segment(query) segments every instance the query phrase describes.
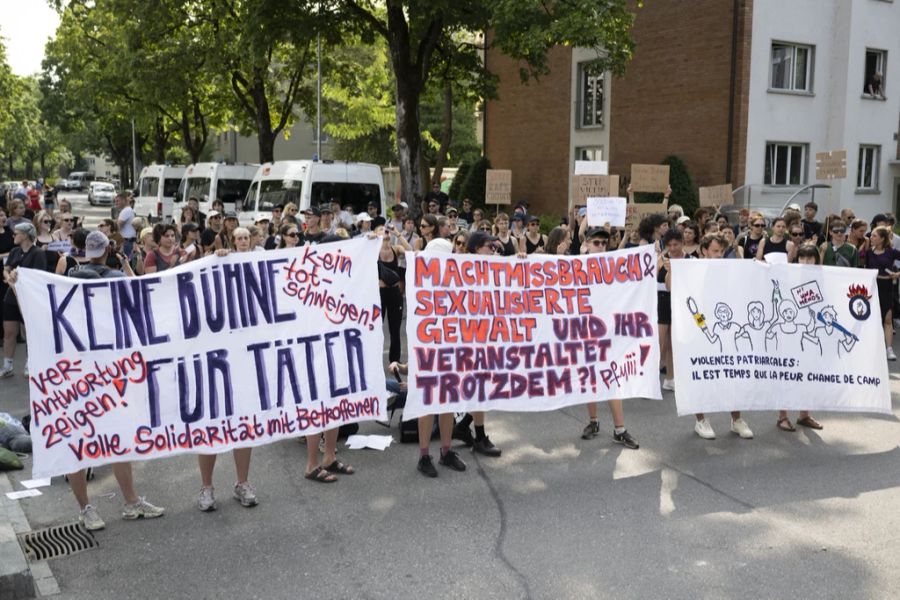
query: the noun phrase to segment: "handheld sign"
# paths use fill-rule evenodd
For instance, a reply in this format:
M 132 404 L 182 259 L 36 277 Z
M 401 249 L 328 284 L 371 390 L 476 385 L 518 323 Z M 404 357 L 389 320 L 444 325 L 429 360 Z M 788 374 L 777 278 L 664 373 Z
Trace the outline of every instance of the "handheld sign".
M 486 185 L 485 204 L 511 204 L 511 170 L 491 169 L 486 170 Z
M 588 226 L 603 226 L 608 223 L 610 225 L 616 227 L 624 227 L 626 220 L 626 212 L 627 202 L 626 198 L 620 197 L 591 197 L 587 199 L 587 214 Z
M 619 195 L 619 175 L 580 175 L 576 174 L 573 178 L 573 203 L 577 205 L 583 205 L 587 203 L 587 199 L 591 197 L 614 197 Z
M 837 150 L 829 152 L 821 152 L 816 154 L 816 179 L 820 180 L 839 179 L 843 179 L 847 177 L 846 155 L 846 150 Z
M 633 164 L 631 171 L 631 179 L 630 184 L 633 192 L 666 192 L 669 185 L 669 175 L 670 169 L 668 165 L 657 165 Z
M 666 201 L 661 203 L 628 203 L 626 209 L 626 220 L 624 228 L 628 231 L 632 231 L 637 228 L 640 221 L 644 216 L 651 214 L 666 214 L 668 209 Z
M 715 186 L 699 187 L 699 196 L 700 206 L 704 207 L 709 206 L 719 206 L 731 204 L 733 199 L 732 194 L 732 184 L 724 184 Z
M 594 161 L 575 160 L 575 166 L 574 175 L 608 175 L 608 162 L 600 160 Z
M 47 246 L 47 251 L 51 252 L 55 252 L 67 254 L 71 252 L 72 247 L 69 240 L 55 240 L 50 242 Z

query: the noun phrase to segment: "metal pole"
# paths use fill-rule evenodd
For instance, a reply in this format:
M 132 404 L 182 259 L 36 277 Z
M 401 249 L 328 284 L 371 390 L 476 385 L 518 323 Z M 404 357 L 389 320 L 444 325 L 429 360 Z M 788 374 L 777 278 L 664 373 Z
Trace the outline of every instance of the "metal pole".
M 131 182 L 133 188 L 136 182 L 138 163 L 137 159 L 136 142 L 136 134 L 135 130 L 134 119 L 131 120 L 132 134 L 132 143 L 133 165 L 133 169 Z
M 317 131 L 316 142 L 316 151 L 317 157 L 320 161 L 322 157 L 321 149 L 322 135 L 321 98 L 322 75 L 321 70 L 321 38 L 320 34 L 317 34 L 317 89 L 317 98 L 316 133 Z

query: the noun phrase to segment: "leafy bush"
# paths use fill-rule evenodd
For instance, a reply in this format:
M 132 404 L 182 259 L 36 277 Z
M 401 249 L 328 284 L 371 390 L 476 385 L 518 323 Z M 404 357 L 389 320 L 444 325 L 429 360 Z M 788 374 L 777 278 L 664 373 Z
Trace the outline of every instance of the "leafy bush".
M 491 168 L 489 159 L 483 157 L 474 163 L 468 173 L 460 191 L 459 199 L 469 198 L 475 207 L 485 207 L 485 201 L 486 171 Z
M 685 215 L 691 216 L 699 206 L 698 192 L 693 183 L 692 179 L 686 166 L 680 158 L 674 155 L 669 155 L 660 163 L 670 165 L 670 185 L 672 189 L 672 193 L 669 200 L 669 204 L 677 204 L 683 207 Z
M 461 162 L 458 167 L 455 175 L 448 192 L 448 196 L 453 200 L 460 202 L 464 199 L 459 196 L 466 178 L 471 169 L 471 164 L 467 162 Z

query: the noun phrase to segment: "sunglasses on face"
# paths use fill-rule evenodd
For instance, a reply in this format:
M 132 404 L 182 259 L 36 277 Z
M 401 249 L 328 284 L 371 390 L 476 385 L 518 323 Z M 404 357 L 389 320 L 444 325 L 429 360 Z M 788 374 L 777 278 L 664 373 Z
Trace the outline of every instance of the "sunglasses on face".
M 63 222 L 69 223 L 73 222 L 73 219 L 69 218 L 65 219 L 62 219 Z
M 490 228 L 488 227 L 480 227 L 479 230 L 482 231 L 486 231 L 484 232 L 490 231 Z
M 431 227 L 431 225 L 427 223 L 422 223 L 421 225 L 420 223 L 420 228 L 426 228 Z
M 753 222 L 752 227 L 757 228 L 763 227 L 764 225 L 764 223 L 754 223 Z
M 803 233 L 801 232 L 793 232 L 791 233 L 792 237 L 802 237 Z
M 43 224 L 52 224 L 52 221 L 48 220 L 44 220 L 40 222 Z
M 591 240 L 591 245 L 596 247 L 605 246 L 608 244 L 608 240 Z
M 300 236 L 299 235 L 298 232 L 289 232 L 284 235 L 287 237 L 295 238 Z
M 845 230 L 837 228 L 833 228 L 832 230 L 831 228 L 831 233 L 838 234 L 843 234 Z
M 460 247 L 465 246 L 465 243 L 467 243 L 463 240 L 457 240 L 455 243 L 455 245 Z

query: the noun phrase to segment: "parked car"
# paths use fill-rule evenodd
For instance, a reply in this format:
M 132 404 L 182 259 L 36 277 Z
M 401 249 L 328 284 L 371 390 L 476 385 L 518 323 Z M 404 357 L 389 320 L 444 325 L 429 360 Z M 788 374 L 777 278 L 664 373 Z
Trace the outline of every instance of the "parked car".
M 90 183 L 87 200 L 91 206 L 100 205 L 112 205 L 116 195 L 116 188 L 112 183 L 95 181 Z

